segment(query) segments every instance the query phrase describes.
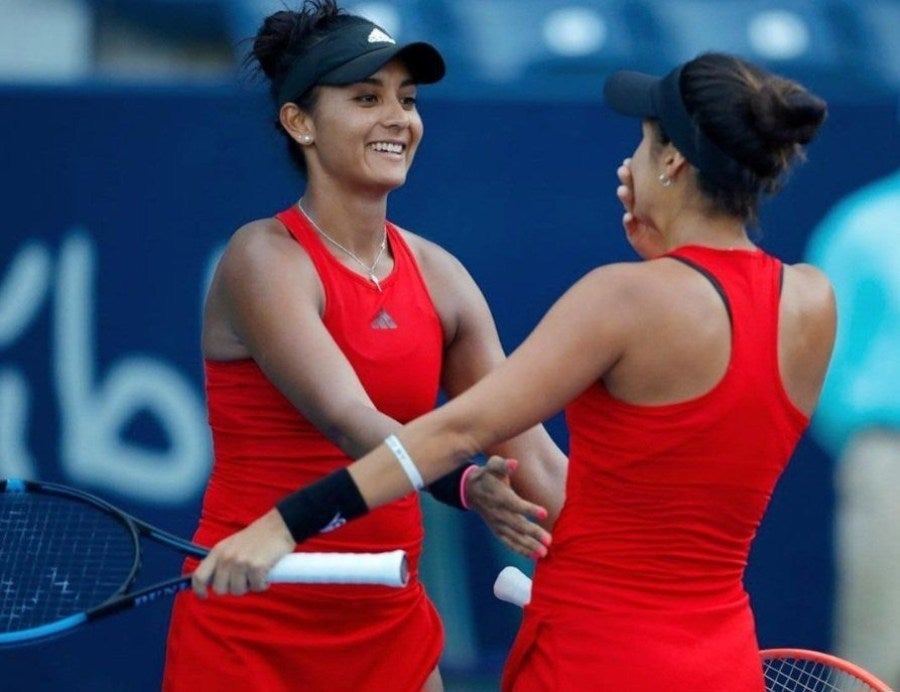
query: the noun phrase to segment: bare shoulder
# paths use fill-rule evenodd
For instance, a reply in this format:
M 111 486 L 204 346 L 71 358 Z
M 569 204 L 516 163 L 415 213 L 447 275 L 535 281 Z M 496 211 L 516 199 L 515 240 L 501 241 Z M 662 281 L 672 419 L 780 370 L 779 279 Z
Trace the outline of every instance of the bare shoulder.
M 224 273 L 235 273 L 241 278 L 247 278 L 247 274 L 253 274 L 257 272 L 270 273 L 279 267 L 306 263 L 311 264 L 301 245 L 295 241 L 282 223 L 274 218 L 264 218 L 249 222 L 234 232 L 226 246 L 220 267 Z
M 276 219 L 271 217 L 251 221 L 237 229 L 231 237 L 226 248 L 226 255 L 235 255 L 239 257 L 251 258 L 277 249 L 292 240 L 285 226 Z
M 297 242 L 282 223 L 274 218 L 265 218 L 249 222 L 235 231 L 227 244 L 214 276 L 210 292 L 214 299 L 219 296 L 249 296 L 293 295 L 296 300 L 302 297 L 312 298 L 320 310 L 324 307 L 324 294 L 313 262 L 301 244 Z
M 621 262 L 604 265 L 592 270 L 573 286 L 573 290 L 594 296 L 596 300 L 608 301 L 613 300 L 619 305 L 632 309 L 636 307 L 647 307 L 654 303 L 667 303 L 673 294 L 672 285 L 684 275 L 680 267 L 675 263 L 662 260 L 649 261 Z
M 786 275 L 793 275 L 797 280 L 801 280 L 809 283 L 811 288 L 816 288 L 819 290 L 825 290 L 830 289 L 830 282 L 825 273 L 818 268 L 810 264 L 804 263 L 799 263 L 795 264 L 784 264 Z
M 447 278 L 452 278 L 455 276 L 468 275 L 464 265 L 450 252 L 437 243 L 401 227 L 395 225 L 412 252 L 421 270 L 428 276 Z
M 807 264 L 785 265 L 781 298 L 779 345 L 779 362 L 786 391 L 794 403 L 808 415 L 812 413 L 818 400 L 834 344 L 837 317 L 834 293 L 827 277 L 819 269 Z
M 665 291 L 665 282 L 659 276 L 658 268 L 649 266 L 650 262 L 623 262 L 603 265 L 589 271 L 573 284 L 557 302 L 553 309 L 557 314 L 567 315 L 566 319 L 575 320 L 587 329 L 598 327 L 606 331 L 616 331 L 622 333 L 632 333 L 655 320 L 657 316 L 665 313 L 665 302 L 671 291 Z
M 791 301 L 796 307 L 804 311 L 823 311 L 830 314 L 834 311 L 835 301 L 833 287 L 827 276 L 818 268 L 809 264 L 799 263 L 791 265 L 785 265 L 783 294 L 786 299 Z

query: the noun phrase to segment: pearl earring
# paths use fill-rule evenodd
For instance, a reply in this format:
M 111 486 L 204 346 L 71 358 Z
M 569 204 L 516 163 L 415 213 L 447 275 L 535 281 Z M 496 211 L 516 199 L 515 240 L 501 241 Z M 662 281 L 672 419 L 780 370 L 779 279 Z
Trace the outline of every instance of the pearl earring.
M 671 186 L 672 180 L 664 173 L 660 173 L 658 179 L 662 186 L 667 187 Z
M 308 145 L 312 143 L 313 139 L 312 135 L 308 134 L 302 134 L 299 139 L 300 143 L 304 145 Z

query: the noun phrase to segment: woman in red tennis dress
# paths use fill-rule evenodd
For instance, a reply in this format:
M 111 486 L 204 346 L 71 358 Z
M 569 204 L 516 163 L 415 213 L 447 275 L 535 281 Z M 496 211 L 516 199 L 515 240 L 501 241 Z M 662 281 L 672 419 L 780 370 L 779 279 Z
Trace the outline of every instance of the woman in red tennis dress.
M 232 236 L 212 282 L 205 309 L 202 346 L 215 459 L 194 541 L 210 546 L 242 528 L 291 491 L 342 469 L 403 424 L 434 408 L 440 387 L 453 398 L 504 360 L 499 339 L 483 297 L 465 269 L 443 249 L 386 221 L 387 193 L 403 184 L 424 130 L 416 108 L 417 84 L 437 82 L 445 71 L 435 48 L 423 43 L 401 45 L 369 20 L 342 13 L 332 1 L 307 2 L 300 12 L 280 11 L 265 19 L 252 53 L 271 83 L 282 131 L 307 182 L 302 198 L 277 216 L 248 223 Z M 424 528 L 417 494 L 410 493 L 342 529 L 325 532 L 299 546 L 302 551 L 363 552 L 406 550 L 411 574 L 408 586 L 281 586 L 240 599 L 225 595 L 202 601 L 190 592 L 177 597 L 169 633 L 163 686 L 168 692 L 326 690 L 415 692 L 442 688 L 437 666 L 444 642 L 440 619 L 417 577 Z M 505 468 L 495 462 L 488 469 L 460 468 L 428 486 L 437 499 L 459 506 L 467 494 L 511 548 L 527 554 L 545 554 L 546 530 L 527 519 L 547 512 L 507 490 Z M 553 510 L 559 506 L 566 460 L 542 428 L 536 427 L 498 447 L 498 451 L 535 459 L 522 487 Z M 231 592 L 260 591 L 262 585 L 232 582 Z M 344 520 L 332 513 L 327 529 L 337 529 Z
M 784 264 L 755 245 L 746 229 L 755 223 L 761 194 L 773 192 L 826 116 L 826 104 L 802 87 L 733 56 L 706 53 L 660 78 L 629 72 L 615 73 L 606 83 L 605 97 L 612 109 L 641 119 L 642 138 L 635 152 L 618 170 L 626 236 L 644 262 L 612 264 L 590 272 L 567 292 L 505 364 L 454 401 L 417 420 L 349 468 L 344 495 L 333 499 L 341 507 L 357 496 L 370 509 L 408 491 L 416 470 L 426 482 L 456 467 L 471 453 L 566 408 L 571 444 L 565 503 L 555 526 L 549 555 L 537 564 L 531 601 L 506 665 L 502 689 L 515 691 L 762 692 L 764 686 L 752 613 L 742 581 L 750 545 L 774 487 L 816 405 L 831 353 L 836 318 L 832 290 L 826 278 L 812 266 Z M 195 571 L 194 588 L 204 594 L 209 583 L 221 591 L 271 564 L 284 552 L 284 535 L 311 533 L 319 521 L 309 509 L 322 494 L 321 484 L 294 492 L 245 530 L 223 541 Z

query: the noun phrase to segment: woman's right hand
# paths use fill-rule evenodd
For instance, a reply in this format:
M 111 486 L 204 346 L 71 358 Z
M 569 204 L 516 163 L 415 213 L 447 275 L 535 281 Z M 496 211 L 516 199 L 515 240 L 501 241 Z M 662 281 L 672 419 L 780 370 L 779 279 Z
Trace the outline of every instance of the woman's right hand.
M 541 521 L 547 517 L 547 510 L 520 497 L 511 486 L 510 477 L 517 467 L 517 461 L 493 455 L 485 465 L 469 473 L 465 481 L 465 496 L 470 508 L 478 513 L 497 537 L 510 549 L 525 556 L 535 559 L 546 556 L 551 540 L 551 534 L 533 520 Z
M 633 178 L 630 166 L 631 158 L 626 158 L 618 168 L 617 173 L 620 183 L 616 191 L 617 196 L 625 210 L 622 220 L 628 242 L 642 259 L 652 259 L 665 253 L 667 249 L 660 234 L 654 227 L 635 216 L 634 211 L 635 200 Z
M 243 529 L 217 543 L 192 574 L 192 588 L 197 595 L 206 598 L 208 586 L 218 594 L 242 595 L 250 591 L 258 592 L 268 589 L 267 574 L 279 559 L 292 552 L 296 544 L 278 510 L 273 509 Z

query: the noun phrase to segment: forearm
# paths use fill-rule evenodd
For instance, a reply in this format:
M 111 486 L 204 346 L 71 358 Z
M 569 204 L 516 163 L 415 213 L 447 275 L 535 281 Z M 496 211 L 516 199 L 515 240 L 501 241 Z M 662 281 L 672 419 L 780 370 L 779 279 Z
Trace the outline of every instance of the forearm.
M 433 473 L 434 465 L 421 472 L 397 438 L 393 437 L 366 456 L 366 463 L 355 462 L 348 468 L 342 468 L 283 498 L 277 505 L 277 511 L 295 542 L 301 542 L 312 536 L 337 528 L 344 523 L 411 491 L 423 489 L 422 482 L 432 482 L 447 474 Z M 454 471 L 455 464 L 449 467 L 449 472 Z
M 343 407 L 342 411 L 329 416 L 327 420 L 316 423 L 317 427 L 351 459 L 359 459 L 376 447 L 388 436 L 399 430 L 403 426 L 397 421 L 364 402 Z
M 426 486 L 468 464 L 470 459 L 477 454 L 479 448 L 464 436 L 441 427 L 442 411 L 433 413 L 410 423 L 397 435 L 402 446 L 407 450 L 418 473 Z M 349 470 L 354 480 L 358 485 L 368 507 L 373 508 L 386 503 L 413 490 L 411 481 L 394 453 L 382 443 L 361 461 L 351 464 Z
M 350 458 L 359 459 L 373 449 L 387 437 L 401 428 L 401 424 L 389 416 L 370 407 L 361 405 L 349 408 L 339 426 L 334 426 L 335 432 L 332 438 Z M 435 499 L 444 504 L 463 509 L 461 490 L 462 477 L 469 464 L 464 464 L 424 487 Z

